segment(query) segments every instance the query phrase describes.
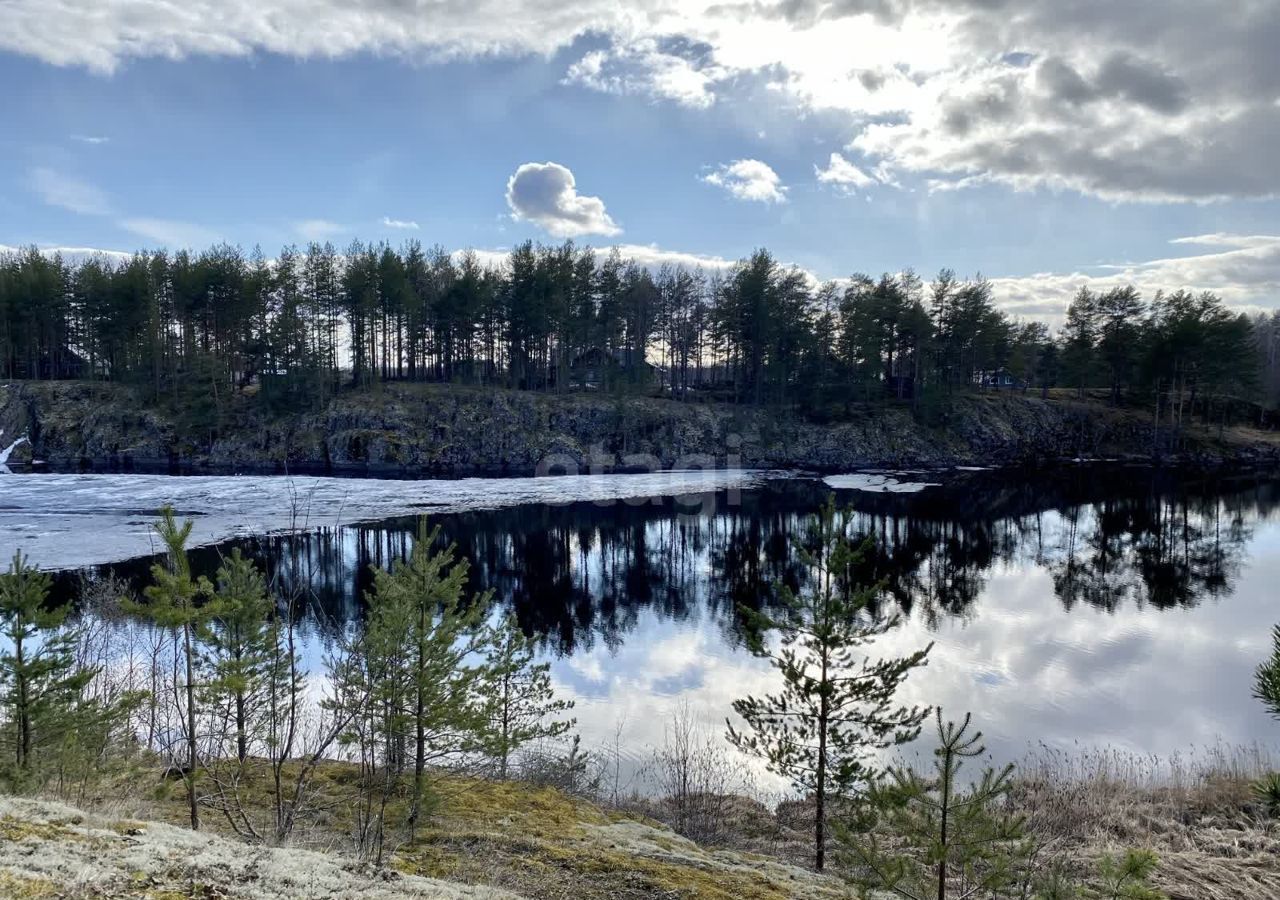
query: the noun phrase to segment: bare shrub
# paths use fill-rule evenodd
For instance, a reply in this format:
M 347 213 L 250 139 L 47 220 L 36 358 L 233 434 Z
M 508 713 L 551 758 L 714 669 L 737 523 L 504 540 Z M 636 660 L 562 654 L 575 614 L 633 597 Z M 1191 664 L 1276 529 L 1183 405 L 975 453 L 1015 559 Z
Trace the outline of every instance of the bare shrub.
M 702 843 L 722 842 L 745 799 L 753 793 L 754 784 L 715 733 L 701 725 L 686 700 L 677 706 L 666 726 L 663 746 L 655 749 L 647 768 L 658 790 L 659 800 L 654 803 L 652 813 L 682 835 Z

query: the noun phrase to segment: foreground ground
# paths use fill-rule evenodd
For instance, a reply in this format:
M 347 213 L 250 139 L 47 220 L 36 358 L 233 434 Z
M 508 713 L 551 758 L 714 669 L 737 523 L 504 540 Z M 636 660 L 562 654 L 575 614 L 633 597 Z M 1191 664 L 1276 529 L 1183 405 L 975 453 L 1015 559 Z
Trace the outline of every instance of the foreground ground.
M 436 812 L 411 842 L 397 829 L 384 870 L 352 861 L 349 810 L 334 799 L 285 850 L 247 845 L 234 837 L 216 812 L 205 812 L 206 832 L 184 830 L 181 792 L 138 783 L 135 797 L 97 798 L 94 814 L 48 801 L 0 798 L 0 897 L 97 898 L 367 898 L 418 897 L 604 900 L 608 898 L 709 898 L 713 900 L 819 900 L 852 896 L 839 878 L 818 876 L 806 868 L 808 809 L 803 803 L 784 803 L 776 813 L 744 797 L 717 803 L 708 846 L 681 837 L 654 817 L 677 820 L 669 803 L 633 802 L 615 810 L 535 784 L 450 778 L 442 781 Z M 1152 848 L 1161 859 L 1154 884 L 1172 900 L 1280 899 L 1280 828 L 1258 808 L 1245 775 L 1180 773 L 1159 785 L 1142 783 L 1143 774 L 1100 757 L 1072 771 L 1029 768 L 1012 801 L 1024 812 L 1044 860 L 1056 859 L 1087 883 L 1101 854 L 1130 848 Z M 334 764 L 316 789 L 341 797 L 347 770 Z

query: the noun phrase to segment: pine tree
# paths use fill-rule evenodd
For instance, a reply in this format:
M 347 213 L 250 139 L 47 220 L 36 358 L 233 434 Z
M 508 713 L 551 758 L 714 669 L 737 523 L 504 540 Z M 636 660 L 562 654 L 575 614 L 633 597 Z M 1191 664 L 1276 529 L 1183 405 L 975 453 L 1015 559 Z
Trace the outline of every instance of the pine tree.
M 958 778 L 964 761 L 984 754 L 980 731 L 969 735 L 970 715 L 958 726 L 953 722 L 943 723 L 940 711 L 936 713 L 939 746 L 935 749 L 935 772 L 931 779 L 903 767 L 893 767 L 871 786 L 862 814 L 836 831 L 851 860 L 866 874 L 861 878 L 864 888 L 885 891 L 908 900 L 946 900 L 951 897 L 994 896 L 1017 881 L 1032 849 L 1023 836 L 1023 820 L 999 809 L 1009 790 L 1014 767 L 985 770 L 979 780 L 966 787 Z
M 573 727 L 576 721 L 553 718 L 573 708 L 573 701 L 556 699 L 549 675 L 550 663 L 534 664 L 534 644 L 522 631 L 513 614 L 491 627 L 484 641 L 489 647 L 482 690 L 486 700 L 486 716 L 489 728 L 490 752 L 498 759 L 500 778 L 507 778 L 511 754 L 531 741 L 560 737 Z
M 223 562 L 215 576 L 216 583 L 211 604 L 204 609 L 207 618 L 200 629 L 201 661 L 204 670 L 203 699 L 222 718 L 229 721 L 235 738 L 237 759 L 243 764 L 248 755 L 255 709 L 261 702 L 271 658 L 273 605 L 268 596 L 264 579 L 251 561 L 245 558 L 237 547 Z
M 384 806 L 395 777 L 404 771 L 411 754 L 413 765 L 413 783 L 409 815 L 411 833 L 421 817 L 427 797 L 427 765 L 485 749 L 486 709 L 477 691 L 484 673 L 483 660 L 475 657 L 483 652 L 484 624 L 492 594 L 463 598 L 469 565 L 457 559 L 454 545 L 433 551 L 440 529 L 429 529 L 424 519 L 409 557 L 396 563 L 391 571 L 374 569 L 374 589 L 368 596 L 369 609 L 364 632 L 348 657 L 330 673 L 340 681 L 338 695 L 361 698 L 363 707 L 345 738 L 347 744 L 359 742 L 367 773 L 381 772 L 379 804 Z M 373 843 L 381 854 L 381 814 L 375 816 Z
M 0 657 L 0 686 L 4 691 L 0 704 L 7 726 L 4 743 L 12 742 L 11 753 L 19 781 L 28 778 L 47 754 L 67 738 L 73 738 L 91 710 L 83 695 L 85 689 L 97 672 L 78 668 L 75 657 L 76 633 L 64 628 L 71 606 L 45 607 L 51 582 L 48 576 L 28 566 L 20 551 L 14 557 L 8 571 L 0 575 L 0 635 L 4 639 Z
M 819 512 L 808 545 L 797 543 L 797 555 L 815 581 L 798 596 L 784 585 L 779 587 L 783 612 L 777 617 L 747 609 L 742 610 L 752 628 L 751 648 L 755 654 L 769 660 L 785 682 L 781 693 L 737 700 L 732 707 L 745 721 L 749 732 L 739 732 L 730 721 L 728 739 L 741 750 L 764 759 L 769 770 L 791 779 L 796 788 L 815 799 L 815 865 L 820 872 L 825 865 L 827 801 L 843 798 L 870 782 L 877 771 L 871 759 L 873 752 L 915 739 L 929 710 L 894 704 L 895 693 L 911 671 L 925 663 L 930 647 L 901 658 L 870 659 L 862 649 L 895 626 L 895 617 L 876 618 L 871 607 L 881 594 L 882 584 L 858 584 L 856 573 L 869 548 L 869 541 L 854 546 L 847 533 L 846 516 L 837 514 L 832 497 Z M 765 642 L 772 631 L 780 635 L 776 650 Z
M 191 826 L 194 831 L 199 829 L 199 807 L 196 789 L 199 762 L 197 724 L 198 695 L 197 678 L 197 633 L 217 607 L 209 605 L 200 602 L 214 592 L 206 578 L 193 579 L 186 548 L 194 523 L 189 520 L 178 526 L 172 507 L 164 507 L 161 520 L 153 527 L 166 549 L 166 562 L 153 565 L 151 571 L 153 583 L 143 591 L 149 603 L 129 607 L 172 632 L 182 655 L 184 669 L 185 729 L 186 760 L 181 769 L 187 793 Z
M 1258 666 L 1255 673 L 1254 697 L 1262 702 L 1274 719 L 1280 719 L 1280 624 L 1273 629 L 1272 638 L 1273 644 L 1271 657 Z

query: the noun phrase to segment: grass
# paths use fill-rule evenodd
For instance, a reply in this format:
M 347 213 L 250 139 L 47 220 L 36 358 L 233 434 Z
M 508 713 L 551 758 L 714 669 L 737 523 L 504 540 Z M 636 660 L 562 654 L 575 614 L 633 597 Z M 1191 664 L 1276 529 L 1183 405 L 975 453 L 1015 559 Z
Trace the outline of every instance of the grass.
M 431 814 L 410 839 L 405 821 L 408 793 L 406 784 L 387 806 L 389 862 L 398 872 L 508 890 L 534 900 L 661 897 L 724 900 L 841 897 L 840 884 L 805 871 L 810 855 L 811 805 L 796 799 L 771 808 L 744 797 L 717 806 L 725 811 L 717 849 L 699 846 L 654 821 L 672 816 L 669 804 L 654 799 L 617 811 L 539 784 L 437 773 L 433 776 Z M 1265 748 L 1219 745 L 1163 758 L 1109 750 L 1064 752 L 1041 747 L 1021 764 L 1012 800 L 1044 854 L 1079 875 L 1094 872 L 1102 855 L 1139 847 L 1154 851 L 1160 860 L 1155 883 L 1172 900 L 1280 897 L 1280 828 L 1251 788 L 1254 781 L 1274 768 L 1275 761 Z M 318 767 L 314 784 L 315 813 L 292 844 L 340 854 L 351 851 L 359 769 L 333 760 Z M 181 826 L 186 823 L 185 796 L 155 774 L 154 779 L 133 777 L 104 794 L 133 789 L 132 799 L 114 801 L 103 829 L 121 837 L 145 832 L 149 818 Z M 0 841 L 83 839 L 73 820 L 32 823 L 0 818 Z M 271 782 L 261 775 L 247 785 L 250 813 L 269 822 Z M 0 896 L 48 896 L 40 883 L 0 884 Z M 203 811 L 205 829 L 230 835 L 226 821 L 214 810 Z M 172 879 L 138 885 L 140 897 L 173 889 Z

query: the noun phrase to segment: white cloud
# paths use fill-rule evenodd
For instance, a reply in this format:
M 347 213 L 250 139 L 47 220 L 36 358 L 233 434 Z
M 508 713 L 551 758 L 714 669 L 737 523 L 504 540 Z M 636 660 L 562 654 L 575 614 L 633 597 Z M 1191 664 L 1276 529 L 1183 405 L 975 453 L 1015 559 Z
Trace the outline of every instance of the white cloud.
M 702 57 L 685 55 L 665 49 L 654 39 L 642 39 L 625 46 L 591 51 L 570 66 L 563 81 L 567 84 L 578 84 L 601 92 L 617 94 L 636 94 L 674 101 L 685 106 L 703 109 L 710 106 L 717 100 L 713 85 L 725 76 L 725 70 Z
M 92 215 L 101 215 L 109 212 L 110 204 L 106 195 L 96 187 L 86 182 L 47 167 L 36 167 L 30 171 L 30 187 L 46 204 L 59 207 L 76 213 Z
M 219 233 L 206 227 L 186 222 L 152 217 L 129 217 L 121 220 L 118 224 L 125 229 L 160 247 L 173 250 L 184 249 L 202 249 L 219 242 L 222 238 Z
M 522 164 L 507 182 L 506 200 L 515 218 L 531 222 L 541 227 L 553 236 L 568 238 L 591 234 L 614 235 L 621 233 L 621 229 L 607 213 L 604 202 L 598 197 L 582 195 L 577 192 L 575 178 L 569 169 L 556 162 Z
M 941 184 L 980 176 L 1019 189 L 1068 189 L 1117 200 L 1199 201 L 1278 194 L 1280 171 L 1271 160 L 1280 138 L 1280 0 L 1253 0 L 1230 8 L 1200 0 L 1077 0 L 657 0 L 622 5 L 611 0 L 571 0 L 550 6 L 537 0 L 365 0 L 191 0 L 178 6 L 164 0 L 9 0 L 0 49 L 107 72 L 132 57 L 244 56 L 259 52 L 327 58 L 369 53 L 420 60 L 556 54 L 588 33 L 603 41 L 571 66 L 565 80 L 601 91 L 665 98 L 702 108 L 746 87 L 771 86 L 778 105 L 801 114 L 817 110 L 844 116 L 853 147 L 887 175 L 909 173 Z
M 48 245 L 37 247 L 38 251 L 46 257 L 60 256 L 67 262 L 76 263 L 95 257 L 102 257 L 115 262 L 126 261 L 132 257 L 131 253 L 116 250 L 82 247 Z M 17 247 L 0 244 L 0 254 L 14 254 L 26 252 L 27 247 Z
M 767 164 L 755 159 L 740 159 L 717 167 L 714 171 L 702 177 L 704 182 L 723 188 L 732 196 L 740 200 L 767 203 L 785 203 L 787 187 L 783 185 L 777 173 Z
M 104 136 L 82 135 L 71 135 L 71 139 L 78 142 L 93 145 L 105 144 L 109 142 L 111 138 Z
M 347 230 L 343 225 L 328 220 L 316 218 L 317 219 L 308 219 L 296 222 L 294 226 L 296 232 L 304 239 L 310 241 L 323 241 L 343 233 Z
M 707 272 L 725 271 L 731 268 L 737 261 L 718 256 L 693 253 L 659 248 L 657 244 L 621 244 L 617 247 L 624 258 L 630 259 L 647 268 L 656 269 L 666 265 L 688 269 L 701 269 Z
M 1210 247 L 1210 252 L 1124 264 L 1096 267 L 1103 273 L 1041 273 L 1023 277 L 993 278 L 992 283 L 999 305 L 1009 313 L 1059 324 L 1072 297 L 1081 286 L 1101 290 L 1133 283 L 1149 301 L 1159 289 L 1168 292 L 1180 289 L 1215 292 L 1229 305 L 1240 310 L 1268 310 L 1280 307 L 1280 235 L 1236 235 L 1216 233 L 1175 239 L 1171 244 Z
M 383 226 L 388 228 L 410 230 L 418 230 L 420 227 L 416 221 L 395 219 L 385 216 L 380 220 Z
M 823 169 L 815 165 L 815 175 L 820 183 L 835 185 L 839 189 L 847 193 L 853 193 L 858 189 L 866 188 L 877 183 L 876 179 L 864 172 L 840 154 L 833 152 L 830 156 L 827 168 Z

